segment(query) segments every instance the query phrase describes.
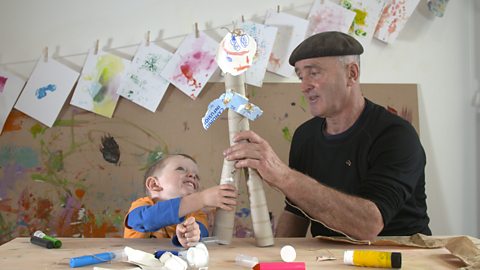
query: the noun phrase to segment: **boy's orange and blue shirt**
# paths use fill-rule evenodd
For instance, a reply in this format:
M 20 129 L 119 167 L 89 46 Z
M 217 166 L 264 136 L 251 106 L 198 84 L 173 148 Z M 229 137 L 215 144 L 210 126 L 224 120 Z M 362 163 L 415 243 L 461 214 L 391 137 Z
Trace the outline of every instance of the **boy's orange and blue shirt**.
M 178 246 L 180 245 L 176 235 L 176 225 L 183 222 L 187 217 L 194 217 L 200 228 L 201 233 L 201 237 L 208 237 L 208 225 L 207 216 L 203 211 L 199 210 L 186 215 L 185 217 L 179 217 L 179 208 L 181 199 L 180 197 L 165 201 L 154 202 L 151 197 L 142 197 L 133 202 L 126 216 L 124 224 L 124 238 L 171 238 L 173 243 Z

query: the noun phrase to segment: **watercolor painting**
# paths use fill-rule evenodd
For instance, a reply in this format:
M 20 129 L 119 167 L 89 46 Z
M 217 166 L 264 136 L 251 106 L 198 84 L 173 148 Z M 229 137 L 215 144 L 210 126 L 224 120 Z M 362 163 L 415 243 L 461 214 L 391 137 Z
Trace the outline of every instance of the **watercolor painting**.
M 218 44 L 217 42 L 201 31 L 198 33 L 198 37 L 194 34 L 188 35 L 182 42 L 174 54 L 161 73 L 162 76 L 170 81 L 177 88 L 194 100 L 198 97 L 201 92 L 210 78 L 216 70 L 218 66 L 215 60 Z
M 118 94 L 147 109 L 152 112 L 155 112 L 161 101 L 169 85 L 169 81 L 162 77 L 160 74 L 167 63 L 171 58 L 173 54 L 162 48 L 151 43 L 147 46 L 146 44 L 142 43 L 139 47 L 117 91 Z
M 355 16 L 355 12 L 349 10 L 337 4 L 328 1 L 316 0 L 313 5 L 310 11 L 308 18 L 309 23 L 307 33 L 307 37 L 311 36 L 318 33 L 329 31 L 337 31 L 347 33 L 351 26 Z
M 386 43 L 393 43 L 405 25 L 407 21 L 417 6 L 420 0 L 390 0 L 383 9 L 382 14 L 378 22 L 375 30 L 374 37 Z
M 39 60 L 15 106 L 16 109 L 26 114 L 47 126 L 52 127 L 73 87 L 79 76 L 79 73 L 60 63 L 51 58 L 46 61 Z
M 116 107 L 119 97 L 117 90 L 120 85 L 121 80 L 124 76 L 131 61 L 126 60 L 114 55 L 101 51 L 95 54 L 93 48 L 88 55 L 78 83 L 74 91 L 70 104 L 106 117 L 111 118 Z
M 2 133 L 8 117 L 13 107 L 25 84 L 25 81 L 7 71 L 0 70 L 0 134 Z
M 294 74 L 294 68 L 288 64 L 288 59 L 291 53 L 300 42 L 304 40 L 308 25 L 308 21 L 299 17 L 284 13 L 271 10 L 268 9 L 265 20 L 265 25 L 277 27 L 278 30 L 275 43 L 272 50 L 267 68 L 268 71 L 275 73 L 284 77 L 292 77 Z
M 277 33 L 277 28 L 273 26 L 269 26 L 248 21 L 239 24 L 239 28 L 243 29 L 246 33 L 254 38 L 257 44 L 257 49 L 251 66 L 245 73 L 245 83 L 248 84 L 259 87 L 261 87 L 267 70 L 267 66 L 269 62 L 270 54 L 271 54 Z
M 352 11 L 356 13 L 354 20 L 350 28 L 348 33 L 357 39 L 362 45 L 366 49 L 370 43 L 373 37 L 376 26 L 379 19 L 382 13 L 384 7 L 387 1 L 385 0 L 341 0 L 340 4 L 345 8 Z

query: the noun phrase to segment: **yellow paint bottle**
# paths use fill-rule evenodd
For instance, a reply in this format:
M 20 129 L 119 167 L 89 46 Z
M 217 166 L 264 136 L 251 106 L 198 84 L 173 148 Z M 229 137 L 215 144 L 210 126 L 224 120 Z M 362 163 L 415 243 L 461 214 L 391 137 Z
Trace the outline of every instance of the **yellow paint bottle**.
M 344 252 L 344 263 L 350 265 L 370 267 L 393 268 L 401 268 L 401 252 L 389 252 L 369 250 L 348 250 Z

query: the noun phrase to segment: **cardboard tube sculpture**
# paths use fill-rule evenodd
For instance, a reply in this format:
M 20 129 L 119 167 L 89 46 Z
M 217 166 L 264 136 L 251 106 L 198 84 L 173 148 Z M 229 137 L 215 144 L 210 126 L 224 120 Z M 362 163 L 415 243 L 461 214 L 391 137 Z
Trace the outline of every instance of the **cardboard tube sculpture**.
M 253 38 L 247 35 L 241 30 L 236 30 L 232 33 L 228 33 L 220 44 L 217 55 L 217 62 L 222 70 L 225 72 L 225 85 L 227 90 L 226 94 L 243 97 L 245 97 L 245 87 L 242 73 L 250 67 L 252 61 L 256 50 L 256 44 Z M 263 247 L 274 245 L 272 229 L 265 193 L 263 187 L 263 182 L 257 171 L 249 168 L 244 175 L 248 178 L 247 183 L 253 228 L 257 246 Z M 230 243 L 233 235 L 235 211 L 226 211 L 221 209 L 217 209 L 215 219 L 213 234 L 220 242 L 226 244 Z M 229 106 L 228 115 L 229 137 L 230 145 L 233 145 L 233 136 L 240 131 L 249 130 L 249 119 Z M 220 184 L 229 183 L 234 185 L 238 188 L 241 175 L 240 171 L 234 168 L 234 162 L 230 161 L 224 160 L 221 176 Z M 251 104 L 249 103 L 243 106 L 251 109 Z M 224 103 L 229 102 L 225 97 Z

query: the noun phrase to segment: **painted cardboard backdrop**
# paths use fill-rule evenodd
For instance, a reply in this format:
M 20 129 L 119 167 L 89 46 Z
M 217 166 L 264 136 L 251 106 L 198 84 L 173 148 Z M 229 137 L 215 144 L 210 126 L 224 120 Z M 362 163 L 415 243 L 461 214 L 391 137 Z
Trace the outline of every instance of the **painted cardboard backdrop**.
M 111 119 L 68 105 L 64 107 L 53 127 L 48 128 L 37 121 L 15 110 L 11 112 L 0 139 L 0 244 L 18 236 L 28 236 L 39 229 L 50 235 L 80 237 L 121 237 L 123 233 L 123 218 L 131 202 L 144 194 L 143 175 L 147 166 L 163 153 L 183 152 L 192 155 L 199 163 L 202 189 L 217 184 L 221 173 L 223 158 L 221 153 L 228 145 L 228 132 L 226 112 L 206 131 L 202 127 L 201 118 L 205 113 L 209 102 L 218 97 L 225 91 L 223 83 L 209 83 L 195 102 L 171 85 L 155 114 L 125 99 L 121 99 L 115 112 Z M 248 86 L 247 94 L 251 101 L 264 110 L 264 115 L 250 125 L 252 129 L 267 139 L 283 160 L 287 163 L 290 140 L 296 127 L 310 117 L 309 110 L 297 83 L 265 83 L 262 88 Z M 418 131 L 417 86 L 412 84 L 400 85 L 363 84 L 362 88 L 366 96 L 411 121 Z M 237 209 L 235 235 L 239 237 L 250 237 L 252 233 L 246 183 L 240 183 L 240 204 Z M 265 186 L 269 209 L 274 224 L 284 206 L 282 193 Z

